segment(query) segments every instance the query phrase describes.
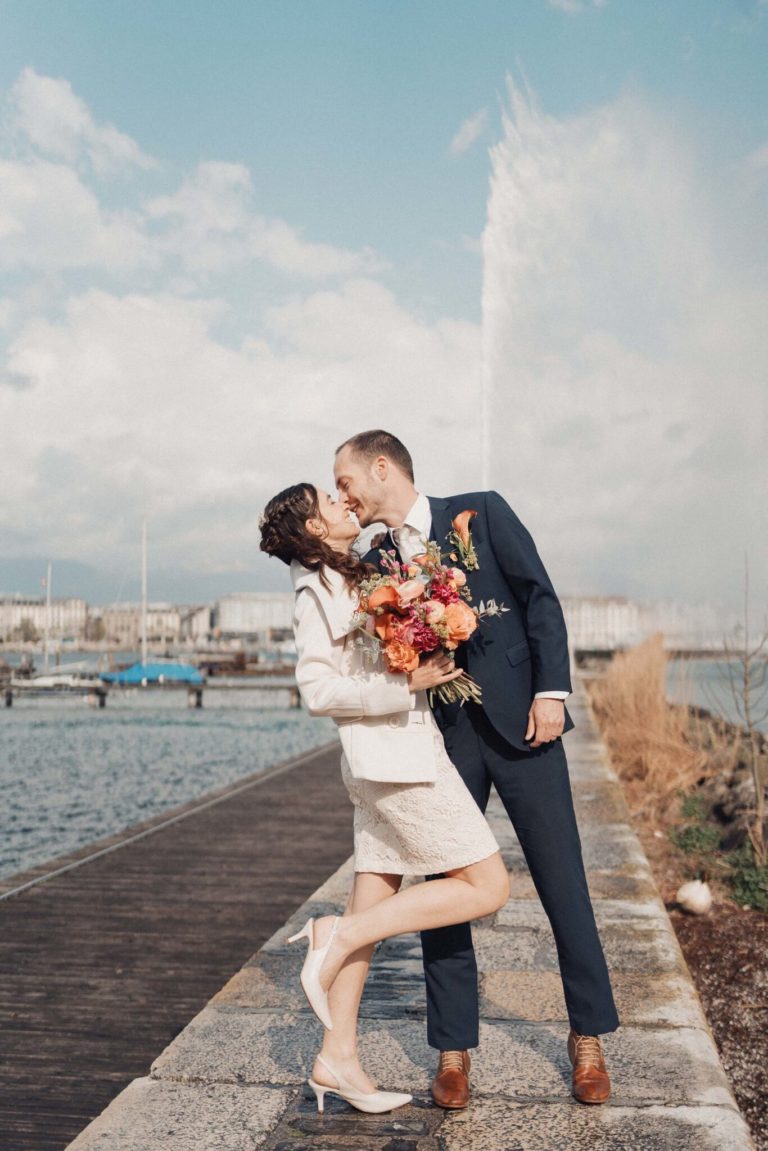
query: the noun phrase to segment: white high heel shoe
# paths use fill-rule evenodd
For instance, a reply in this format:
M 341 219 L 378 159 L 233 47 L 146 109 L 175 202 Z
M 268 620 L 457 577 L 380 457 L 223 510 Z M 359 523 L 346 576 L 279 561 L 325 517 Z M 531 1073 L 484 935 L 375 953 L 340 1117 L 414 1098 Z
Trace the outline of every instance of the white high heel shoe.
M 288 938 L 289 943 L 295 942 L 306 936 L 309 945 L 300 977 L 301 984 L 311 1008 L 326 1029 L 331 1030 L 333 1025 L 328 1002 L 327 992 L 320 983 L 319 975 L 325 958 L 331 945 L 339 923 L 339 917 L 334 917 L 334 922 L 327 943 L 321 948 L 313 947 L 314 927 L 314 919 L 310 918 L 299 932 Z
M 318 1083 L 310 1077 L 308 1082 L 316 1097 L 320 1114 L 324 1112 L 324 1098 L 327 1093 L 335 1094 L 362 1112 L 373 1113 L 383 1113 L 411 1103 L 413 1097 L 409 1094 L 383 1091 L 377 1091 L 370 1093 L 362 1093 L 349 1084 L 339 1072 L 333 1069 L 323 1057 L 318 1054 L 317 1059 L 328 1071 L 337 1082 L 338 1086 L 332 1087 Z

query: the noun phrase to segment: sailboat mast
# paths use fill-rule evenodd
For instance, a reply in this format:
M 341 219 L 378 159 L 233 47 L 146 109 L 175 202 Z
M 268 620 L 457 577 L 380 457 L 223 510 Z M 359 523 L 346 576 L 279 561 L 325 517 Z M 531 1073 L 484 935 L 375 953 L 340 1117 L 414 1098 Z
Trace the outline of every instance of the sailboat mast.
M 141 641 L 141 656 L 142 664 L 146 666 L 147 660 L 147 525 L 146 518 L 143 522 L 142 535 L 142 571 L 141 575 L 142 593 L 142 618 Z
M 51 623 L 51 595 L 52 573 L 52 564 L 49 560 L 47 567 L 46 590 L 46 606 L 45 621 L 44 644 L 44 670 L 46 674 L 49 669 L 49 642 Z

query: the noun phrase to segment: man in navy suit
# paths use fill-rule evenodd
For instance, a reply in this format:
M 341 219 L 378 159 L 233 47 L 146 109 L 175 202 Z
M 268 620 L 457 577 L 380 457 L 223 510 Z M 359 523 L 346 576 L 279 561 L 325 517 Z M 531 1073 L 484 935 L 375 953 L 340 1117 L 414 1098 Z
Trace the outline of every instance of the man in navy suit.
M 602 1103 L 610 1096 L 610 1084 L 599 1035 L 617 1029 L 619 1022 L 586 881 L 561 733 L 574 727 L 564 703 L 571 690 L 566 629 L 560 603 L 529 533 L 498 492 L 478 492 L 442 499 L 427 497 L 416 490 L 411 457 L 402 443 L 388 432 L 375 430 L 354 435 L 337 449 L 334 474 L 338 490 L 363 527 L 380 522 L 390 529 L 378 547 L 395 548 L 405 563 L 424 550 L 426 539 L 435 539 L 446 552 L 453 520 L 469 511 L 473 557 L 463 563 L 474 603 L 492 600 L 508 609 L 481 627 L 457 651 L 456 660 L 482 688 L 482 705 L 435 704 L 434 713 L 450 756 L 480 808 L 484 810 L 493 784 L 511 819 L 554 934 L 570 1025 L 568 1050 L 573 1068 L 572 1094 L 583 1103 Z M 464 1108 L 469 1100 L 469 1050 L 480 1042 L 477 969 L 469 923 L 422 933 L 428 1016 L 428 1043 L 441 1053 L 432 1091 L 434 1101 L 445 1108 Z M 371 563 L 380 561 L 376 546 L 364 557 Z

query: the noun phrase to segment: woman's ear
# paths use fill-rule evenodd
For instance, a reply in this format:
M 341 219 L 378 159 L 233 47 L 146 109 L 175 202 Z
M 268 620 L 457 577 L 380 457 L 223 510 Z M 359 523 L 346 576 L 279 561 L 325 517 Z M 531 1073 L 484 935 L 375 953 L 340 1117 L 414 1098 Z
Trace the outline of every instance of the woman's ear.
M 305 521 L 305 527 L 308 533 L 320 539 L 321 539 L 327 534 L 325 526 L 323 522 L 316 518 L 310 518 Z

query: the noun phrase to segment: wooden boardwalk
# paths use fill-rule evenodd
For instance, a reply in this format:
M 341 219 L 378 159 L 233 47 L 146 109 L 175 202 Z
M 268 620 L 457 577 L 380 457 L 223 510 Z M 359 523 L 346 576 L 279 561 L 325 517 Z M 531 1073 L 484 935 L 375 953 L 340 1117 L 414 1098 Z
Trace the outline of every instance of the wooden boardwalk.
M 59 1151 L 135 1077 L 145 1074 L 150 1063 L 231 976 L 352 851 L 351 807 L 340 777 L 338 744 L 333 745 L 237 783 L 132 829 L 0 883 L 0 1148 L 4 1151 Z

